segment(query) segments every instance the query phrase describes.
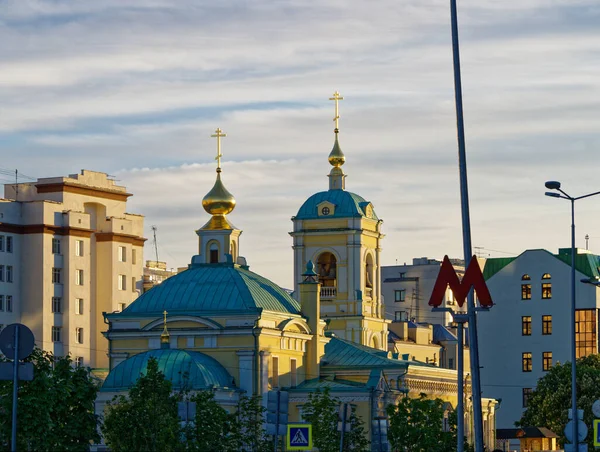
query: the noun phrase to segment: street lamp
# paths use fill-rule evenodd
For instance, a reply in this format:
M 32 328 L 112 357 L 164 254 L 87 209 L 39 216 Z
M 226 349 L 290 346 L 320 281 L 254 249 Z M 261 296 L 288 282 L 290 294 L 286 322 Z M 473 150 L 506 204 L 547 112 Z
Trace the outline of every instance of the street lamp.
M 575 201 L 600 194 L 600 191 L 576 197 L 571 196 L 561 189 L 561 183 L 557 181 L 547 181 L 544 186 L 550 190 L 555 190 L 558 192 L 546 192 L 545 195 L 550 197 L 566 199 L 571 202 L 571 330 L 571 353 L 572 357 L 571 370 L 571 386 L 572 410 L 573 442 L 575 446 L 573 450 L 577 451 L 579 442 L 578 435 L 578 421 L 576 383 L 576 331 L 575 327 L 576 319 L 576 301 L 575 278 L 575 233 L 574 210 Z

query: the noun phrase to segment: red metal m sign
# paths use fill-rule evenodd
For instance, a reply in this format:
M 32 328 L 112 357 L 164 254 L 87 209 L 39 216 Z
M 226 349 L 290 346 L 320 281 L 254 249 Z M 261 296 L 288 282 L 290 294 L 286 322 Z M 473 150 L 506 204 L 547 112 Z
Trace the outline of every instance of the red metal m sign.
M 461 282 L 447 255 L 446 255 L 443 260 L 438 277 L 434 286 L 428 305 L 438 307 L 443 303 L 447 286 L 449 285 L 459 306 L 462 307 L 471 287 L 475 289 L 480 305 L 486 307 L 491 307 L 493 304 L 490 293 L 484 280 L 483 275 L 478 263 L 476 256 L 473 256 Z

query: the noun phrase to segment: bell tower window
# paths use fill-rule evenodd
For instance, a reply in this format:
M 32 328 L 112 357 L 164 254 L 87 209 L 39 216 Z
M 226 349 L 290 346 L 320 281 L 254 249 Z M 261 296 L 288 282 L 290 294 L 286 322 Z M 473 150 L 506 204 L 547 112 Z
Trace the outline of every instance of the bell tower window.
M 332 299 L 336 297 L 337 293 L 337 261 L 334 255 L 328 251 L 320 255 L 317 261 L 318 269 L 319 281 L 321 285 L 321 298 L 326 299 Z
M 218 263 L 218 250 L 214 249 L 211 249 L 210 252 L 210 263 Z
M 374 273 L 374 269 L 373 258 L 371 254 L 368 254 L 366 258 L 365 265 L 365 293 L 366 297 L 372 299 L 373 293 L 373 284 L 375 277 Z

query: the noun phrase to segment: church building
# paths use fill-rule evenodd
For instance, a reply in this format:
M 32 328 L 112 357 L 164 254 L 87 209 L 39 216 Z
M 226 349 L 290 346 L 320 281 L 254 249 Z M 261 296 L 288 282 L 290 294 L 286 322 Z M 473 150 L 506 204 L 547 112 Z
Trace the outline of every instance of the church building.
M 336 106 L 334 145 L 328 159 L 331 166 L 328 190 L 315 193 L 306 200 L 293 218 L 294 291 L 291 295 L 271 281 L 251 271 L 241 254 L 240 239 L 241 231 L 227 218 L 237 203 L 222 181 L 221 140 L 226 135 L 218 128 L 213 136 L 217 139 L 217 164 L 215 184 L 201 202 L 210 219 L 196 231 L 199 246 L 187 269 L 171 277 L 142 295 L 121 312 L 103 313 L 108 327 L 105 335 L 109 342 L 110 371 L 97 398 L 97 412 L 102 412 L 107 401 L 129 389 L 145 370 L 149 359 L 157 358 L 160 370 L 173 382 L 174 389 L 183 387 L 182 375 L 188 374 L 187 386 L 194 390 L 212 389 L 218 402 L 233 410 L 242 395 L 263 395 L 274 388 L 289 391 L 290 422 L 302 420 L 302 406 L 313 392 L 328 387 L 334 397 L 355 405 L 367 428 L 372 444 L 386 440 L 380 436 L 377 423 L 384 419 L 386 406 L 405 396 L 417 396 L 421 393 L 441 398 L 456 407 L 457 371 L 406 359 L 388 351 L 388 321 L 384 317 L 381 283 L 382 220 L 377 217 L 372 203 L 346 189 L 342 165 L 346 162 L 339 143 L 338 102 L 342 99 L 337 92 L 332 96 Z M 483 399 L 486 443 L 493 446 L 495 400 Z M 467 383 L 465 406 L 468 413 L 470 387 Z

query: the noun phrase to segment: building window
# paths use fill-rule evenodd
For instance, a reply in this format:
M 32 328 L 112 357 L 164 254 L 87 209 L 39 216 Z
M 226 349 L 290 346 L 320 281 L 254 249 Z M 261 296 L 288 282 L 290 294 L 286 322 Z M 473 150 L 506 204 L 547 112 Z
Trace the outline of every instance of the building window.
M 454 359 L 452 358 L 448 358 L 448 368 L 450 369 L 454 369 Z
M 84 338 L 84 333 L 83 328 L 76 328 L 76 342 L 80 344 L 83 344 Z
M 218 257 L 219 253 L 217 249 L 211 249 L 210 252 L 210 263 L 218 263 Z
M 61 269 L 59 268 L 52 268 L 52 283 L 60 284 L 61 282 Z
M 121 262 L 126 262 L 126 247 L 124 246 L 119 246 L 118 249 L 118 260 Z
M 4 311 L 4 295 L 0 295 L 0 311 Z
M 273 358 L 272 356 L 272 379 L 271 384 L 272 388 L 278 388 L 279 386 L 279 358 L 274 356 Z
M 531 372 L 532 370 L 532 353 L 530 352 L 526 352 L 522 353 L 522 371 L 525 372 Z
M 127 304 L 125 303 L 119 303 L 119 311 L 121 312 L 125 310 L 127 306 Z
M 542 286 L 542 299 L 551 299 L 552 297 L 552 284 L 550 283 L 542 283 L 541 288 Z
M 543 352 L 543 358 L 542 362 L 543 366 L 543 371 L 548 371 L 551 369 L 552 365 L 552 352 Z
M 80 315 L 82 315 L 84 310 L 84 300 L 81 298 L 77 298 L 75 304 L 75 314 Z
M 123 291 L 126 290 L 126 275 L 118 275 L 118 289 Z
M 13 296 L 11 295 L 6 295 L 6 311 L 8 312 L 12 312 L 13 310 Z
M 56 238 L 52 238 L 52 254 L 61 254 L 61 243 L 60 239 Z
M 531 299 L 531 284 L 522 284 L 521 287 L 521 299 L 523 300 L 527 300 Z
M 532 331 L 532 320 L 531 316 L 523 316 L 522 319 L 522 335 L 525 336 L 530 336 Z
M 596 335 L 596 322 L 597 310 L 595 309 L 576 310 L 576 321 L 575 325 L 576 337 L 576 357 L 578 358 L 590 355 L 597 352 Z
M 134 264 L 134 266 L 137 262 L 137 255 L 136 250 L 132 248 L 132 264 Z
M 13 281 L 13 266 L 7 266 L 6 269 L 6 281 L 10 283 L 14 282 Z
M 528 406 L 528 401 L 531 396 L 533 392 L 532 388 L 523 388 L 522 391 L 522 406 L 523 408 L 527 408 Z
M 3 282 L 4 280 L 4 270 L 5 266 L 4 265 L 0 265 L 0 282 Z
M 522 277 L 523 282 L 524 281 L 528 281 L 531 280 L 530 276 L 528 274 L 524 274 Z
M 401 289 L 399 290 L 395 290 L 394 293 L 394 301 L 397 302 L 404 302 L 405 300 L 406 289 Z
M 396 311 L 394 320 L 397 321 L 408 321 L 408 312 L 406 311 Z
M 62 300 L 61 297 L 52 297 L 52 312 L 55 313 L 60 313 L 62 312 L 62 308 L 61 304 Z
M 75 284 L 80 286 L 84 285 L 84 270 L 81 269 L 77 269 L 76 272 L 76 279 Z
M 296 387 L 297 383 L 297 363 L 296 359 L 290 359 L 290 386 L 292 387 Z
M 543 315 L 542 318 L 542 334 L 545 335 L 551 335 L 552 333 L 552 316 L 550 315 Z
M 83 240 L 76 240 L 75 243 L 75 255 L 78 256 L 83 256 L 84 254 L 84 244 Z
M 131 290 L 132 292 L 136 292 L 136 279 L 135 277 L 131 277 Z
M 61 340 L 61 327 L 52 326 L 52 341 L 55 342 L 60 342 Z
M 0 235 L 0 252 L 3 252 L 5 250 L 4 245 L 4 241 L 5 237 L 4 235 Z
M 7 236 L 6 239 L 6 252 L 11 253 L 13 252 L 13 239 L 11 236 Z
M 551 275 L 549 273 L 545 273 L 542 275 L 542 279 L 544 280 L 551 279 Z
M 80 356 L 77 356 L 75 360 L 76 367 L 79 368 L 84 366 L 84 358 Z

